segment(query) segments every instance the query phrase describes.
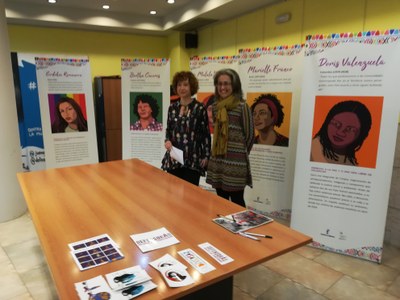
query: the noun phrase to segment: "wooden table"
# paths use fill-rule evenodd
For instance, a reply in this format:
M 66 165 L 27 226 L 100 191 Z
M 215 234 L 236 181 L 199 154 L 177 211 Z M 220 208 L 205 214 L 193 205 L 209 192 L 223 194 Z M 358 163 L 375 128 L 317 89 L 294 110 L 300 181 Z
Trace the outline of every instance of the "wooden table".
M 235 274 L 311 242 L 311 238 L 276 222 L 253 229 L 252 231 L 272 235 L 274 239 L 266 239 L 256 241 L 231 233 L 211 221 L 218 214 L 229 214 L 243 210 L 243 208 L 198 187 L 190 184 L 145 163 L 137 159 L 117 161 L 17 174 L 22 189 L 60 298 L 61 299 L 78 299 L 74 284 L 94 277 L 137 265 L 141 265 L 149 274 L 157 285 L 157 289 L 141 295 L 139 299 L 174 299 L 194 293 L 214 284 L 228 280 Z M 84 271 L 79 270 L 69 252 L 69 243 L 96 236 L 106 233 L 120 246 L 125 258 Z M 158 272 L 147 263 L 168 253 L 189 267 L 189 274 L 195 279 L 195 284 L 178 288 L 169 288 Z M 165 226 L 181 243 L 146 253 L 141 252 L 131 239 L 130 235 L 154 230 Z M 176 252 L 187 248 L 191 248 L 214 266 L 216 270 L 203 275 L 188 265 Z M 207 241 L 234 259 L 230 264 L 220 265 L 197 246 Z

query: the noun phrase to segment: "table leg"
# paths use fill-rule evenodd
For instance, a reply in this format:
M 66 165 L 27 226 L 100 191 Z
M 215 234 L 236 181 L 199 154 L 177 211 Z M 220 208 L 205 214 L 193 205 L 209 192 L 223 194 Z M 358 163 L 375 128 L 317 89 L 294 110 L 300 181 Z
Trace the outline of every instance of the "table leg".
M 197 291 L 189 295 L 188 295 L 178 299 L 182 300 L 201 300 L 208 299 L 229 300 L 233 300 L 233 277 L 228 277 L 230 278 L 225 279 L 207 287 Z

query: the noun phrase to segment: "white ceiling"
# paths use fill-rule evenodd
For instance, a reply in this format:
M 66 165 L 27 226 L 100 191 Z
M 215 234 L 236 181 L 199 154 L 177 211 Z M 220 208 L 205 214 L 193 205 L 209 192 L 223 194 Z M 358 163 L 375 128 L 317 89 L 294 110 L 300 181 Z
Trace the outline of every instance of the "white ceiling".
M 230 19 L 285 0 L 175 0 L 175 4 L 171 5 L 164 0 L 58 0 L 56 4 L 48 4 L 46 0 L 5 0 L 7 23 L 12 24 L 20 24 L 40 26 L 84 29 L 119 32 L 127 32 L 160 35 L 168 34 L 172 30 L 190 32 L 213 23 Z M 111 5 L 109 10 L 102 9 L 103 4 Z M 150 10 L 157 10 L 157 15 L 149 15 Z

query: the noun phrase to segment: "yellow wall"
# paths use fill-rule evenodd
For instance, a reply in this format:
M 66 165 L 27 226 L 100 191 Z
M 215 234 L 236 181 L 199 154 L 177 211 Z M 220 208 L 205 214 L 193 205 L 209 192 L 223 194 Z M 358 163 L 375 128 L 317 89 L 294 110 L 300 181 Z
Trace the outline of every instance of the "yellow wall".
M 371 30 L 382 30 L 394 28 L 400 28 L 400 0 L 288 0 L 281 3 L 263 8 L 251 13 L 223 22 L 206 27 L 198 31 L 198 39 L 199 45 L 197 49 L 184 49 L 184 33 L 174 32 L 167 37 L 148 36 L 142 35 L 109 33 L 63 29 L 8 25 L 11 51 L 33 53 L 73 54 L 90 56 L 92 76 L 121 75 L 120 58 L 152 58 L 169 57 L 171 61 L 171 78 L 176 71 L 189 69 L 189 60 L 191 56 L 215 56 L 236 55 L 241 48 L 269 47 L 304 43 L 306 35 L 364 31 Z M 291 18 L 289 22 L 281 24 L 275 24 L 275 17 L 284 13 L 291 13 Z
M 50 28 L 8 25 L 11 51 L 38 54 L 64 54 L 85 55 L 89 55 L 92 76 L 100 76 L 121 75 L 121 58 L 161 58 L 168 57 L 169 53 L 167 37 L 159 37 L 128 34 L 110 33 L 76 30 Z
M 222 23 L 209 26 L 199 30 L 199 46 L 195 55 L 202 56 L 236 55 L 240 49 L 246 48 L 269 47 L 304 43 L 307 35 L 365 31 L 372 30 L 383 30 L 395 28 L 400 28 L 400 0 L 288 0 L 281 3 L 263 8 L 257 11 Z M 275 24 L 275 17 L 284 13 L 291 13 L 291 18 L 289 22 L 281 24 Z

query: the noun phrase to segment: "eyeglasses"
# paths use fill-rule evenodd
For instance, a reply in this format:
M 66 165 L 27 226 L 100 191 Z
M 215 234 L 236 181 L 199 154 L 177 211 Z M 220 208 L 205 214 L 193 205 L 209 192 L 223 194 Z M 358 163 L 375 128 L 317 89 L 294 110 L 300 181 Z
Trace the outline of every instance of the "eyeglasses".
M 342 132 L 347 134 L 348 133 L 357 134 L 359 132 L 359 128 L 352 126 L 346 126 L 343 130 L 342 128 Z M 343 126 L 342 122 L 338 121 L 334 119 L 332 119 L 329 124 L 335 127 L 336 129 L 341 130 L 341 129 Z
M 233 84 L 230 82 L 225 81 L 223 82 L 219 82 L 218 81 L 217 86 L 221 87 L 222 86 L 230 86 Z

